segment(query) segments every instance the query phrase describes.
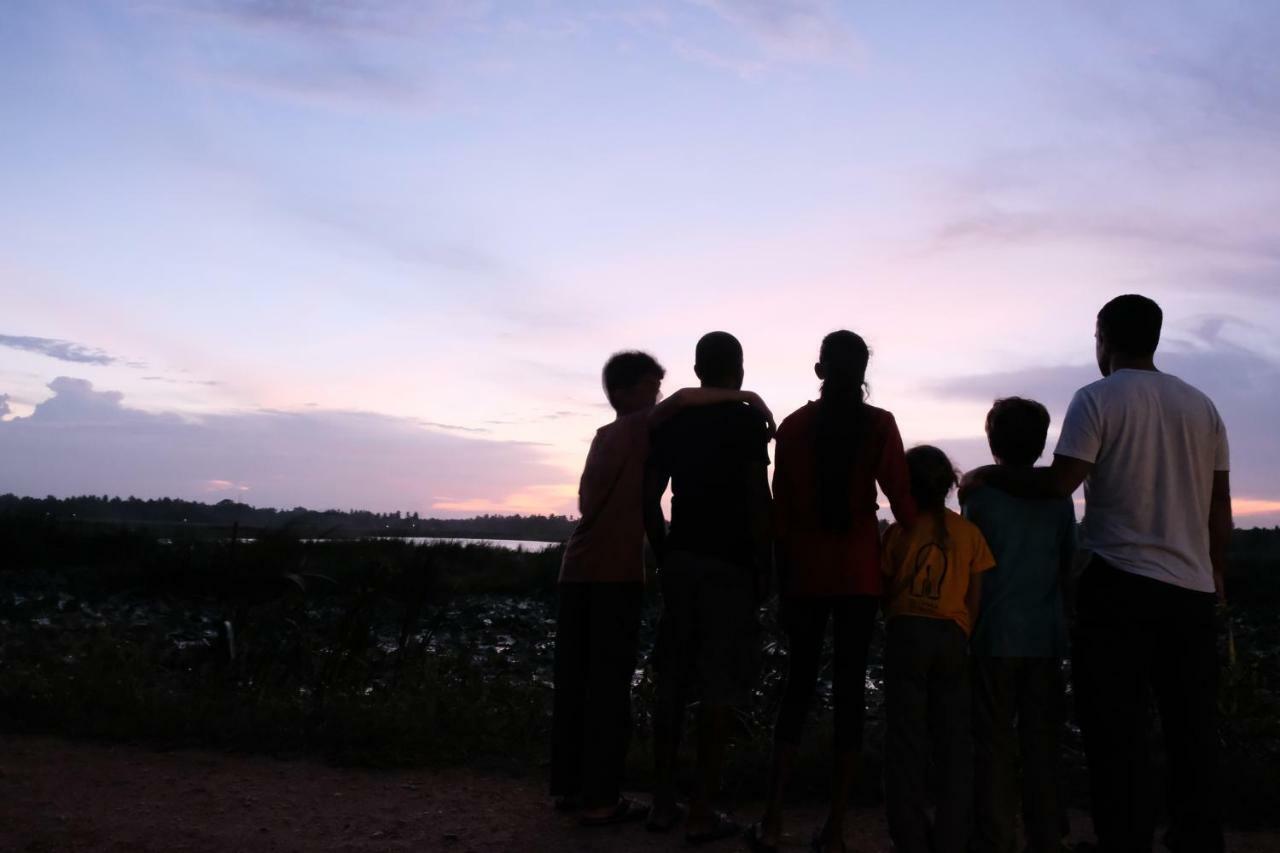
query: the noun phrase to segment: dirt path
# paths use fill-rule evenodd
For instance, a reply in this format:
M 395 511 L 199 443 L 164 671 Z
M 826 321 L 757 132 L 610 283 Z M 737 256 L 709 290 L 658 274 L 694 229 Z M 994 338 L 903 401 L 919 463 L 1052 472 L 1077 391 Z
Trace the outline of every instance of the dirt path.
M 679 836 L 654 836 L 635 826 L 586 831 L 550 809 L 539 781 L 459 771 L 375 771 L 333 768 L 316 762 L 193 751 L 158 752 L 139 747 L 76 742 L 57 739 L 4 736 L 0 738 L 0 851 L 193 851 L 441 851 L 487 853 L 499 851 L 647 851 L 688 849 Z M 851 817 L 850 846 L 862 853 L 889 851 L 881 813 L 867 809 Z M 1280 849 L 1280 835 L 1235 834 L 1228 847 L 1237 853 L 1261 853 Z M 821 816 L 817 806 L 795 811 L 796 849 L 805 849 L 804 841 Z M 713 844 L 708 850 L 734 851 L 746 849 L 740 841 Z M 1079 838 L 1087 837 L 1083 816 L 1075 815 Z

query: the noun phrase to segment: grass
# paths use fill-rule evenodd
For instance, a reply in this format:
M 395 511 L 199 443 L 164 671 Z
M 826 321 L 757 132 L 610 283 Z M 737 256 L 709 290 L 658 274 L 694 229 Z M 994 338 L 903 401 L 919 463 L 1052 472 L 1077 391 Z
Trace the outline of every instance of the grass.
M 9 558 L 0 570 L 0 722 L 10 730 L 141 741 L 162 746 L 201 746 L 280 754 L 317 754 L 339 763 L 384 766 L 463 763 L 529 772 L 545 761 L 549 719 L 555 582 L 561 550 L 533 553 L 451 543 L 415 544 L 382 540 L 312 542 L 271 534 L 249 542 L 182 540 L 163 545 L 146 533 L 0 517 L 0 537 Z M 1230 623 L 1236 648 L 1220 691 L 1228 814 L 1236 827 L 1275 824 L 1280 811 L 1280 627 L 1280 534 L 1244 534 L 1235 542 Z M 770 732 L 785 669 L 785 651 L 769 624 L 757 700 L 739 718 L 725 779 L 730 796 L 759 796 L 767 773 Z M 816 704 L 822 719 L 808 728 L 793 787 L 798 796 L 822 796 L 828 779 L 831 734 L 827 693 Z M 653 683 L 646 670 L 637 685 L 636 735 L 629 761 L 633 781 L 643 785 L 648 776 Z M 870 691 L 863 801 L 876 799 L 884 715 L 879 691 Z M 1068 742 L 1068 772 L 1074 801 L 1083 805 L 1083 762 L 1074 733 Z M 646 609 L 641 648 L 650 646 L 658 606 L 651 597 Z M 878 677 L 881 634 L 876 632 L 869 675 Z

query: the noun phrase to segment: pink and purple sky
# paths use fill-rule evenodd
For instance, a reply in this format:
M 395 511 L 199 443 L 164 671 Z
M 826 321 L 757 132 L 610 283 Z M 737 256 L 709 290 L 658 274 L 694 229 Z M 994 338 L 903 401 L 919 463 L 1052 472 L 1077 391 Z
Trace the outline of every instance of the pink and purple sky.
M 897 413 L 908 443 L 937 442 L 965 466 L 987 461 L 981 418 L 994 395 L 1038 396 L 1059 419 L 1073 389 L 1092 379 L 1092 318 L 1111 295 L 1141 291 L 1164 305 L 1167 331 L 1157 363 L 1213 395 L 1231 430 L 1238 525 L 1280 524 L 1280 52 L 1280 5 L 1230 2 L 843 4 L 818 0 L 677 0 L 633 3 L 232 0 L 16 1 L 0 17 L 0 492 L 234 498 L 258 505 L 396 509 L 443 517 L 488 512 L 573 512 L 577 473 L 594 428 L 609 419 L 597 372 L 612 350 L 644 347 L 668 366 L 667 391 L 692 382 L 692 344 L 710 328 L 735 332 L 747 350 L 747 381 L 782 415 L 817 393 L 810 368 L 823 333 L 852 327 L 873 344 L 872 401 Z

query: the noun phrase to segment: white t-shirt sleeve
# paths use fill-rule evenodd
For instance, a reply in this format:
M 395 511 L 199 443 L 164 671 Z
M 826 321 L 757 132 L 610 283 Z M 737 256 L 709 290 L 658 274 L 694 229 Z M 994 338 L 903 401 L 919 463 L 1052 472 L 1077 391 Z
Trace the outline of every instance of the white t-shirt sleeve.
M 1055 454 L 1069 457 L 1091 463 L 1095 462 L 1101 450 L 1102 436 L 1102 429 L 1096 405 L 1086 389 L 1082 388 L 1075 393 L 1065 415 Z

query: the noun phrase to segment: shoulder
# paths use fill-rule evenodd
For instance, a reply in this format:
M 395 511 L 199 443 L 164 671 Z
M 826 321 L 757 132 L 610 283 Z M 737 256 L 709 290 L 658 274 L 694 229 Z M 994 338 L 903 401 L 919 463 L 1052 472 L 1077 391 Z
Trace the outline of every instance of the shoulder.
M 616 417 L 613 421 L 603 425 L 596 430 L 596 437 L 603 441 L 624 434 L 630 433 L 640 427 L 647 429 L 649 409 L 645 409 L 640 411 Z
M 890 411 L 869 404 L 865 404 L 864 409 L 870 421 L 876 425 L 885 426 L 896 425 L 896 421 L 894 416 Z
M 777 439 L 781 441 L 803 435 L 812 425 L 816 416 L 817 404 L 813 402 L 808 402 L 785 417 L 779 425 L 777 432 Z
M 901 434 L 894 415 L 888 410 L 869 405 L 865 409 L 869 426 L 869 433 L 871 440 L 881 444 L 892 441 L 896 438 L 900 443 Z
M 629 431 L 642 430 L 648 430 L 650 422 L 650 416 L 653 410 L 652 406 L 617 418 L 613 424 L 608 425 Z
M 959 535 L 969 538 L 982 538 L 982 534 L 980 529 L 976 524 L 947 508 L 945 517 L 948 530 L 952 535 Z
M 1209 395 L 1194 385 L 1172 374 L 1158 374 L 1163 377 L 1167 386 L 1171 391 L 1180 395 L 1192 405 L 1202 406 L 1215 419 L 1219 419 L 1219 414 L 1215 405 Z
M 596 432 L 593 446 L 601 449 L 622 447 L 647 446 L 650 439 L 650 409 L 646 409 L 619 417 L 612 422 L 601 427 Z
M 1074 394 L 1071 401 L 1074 406 L 1077 402 L 1090 403 L 1115 392 L 1120 388 L 1122 383 L 1118 383 L 1114 375 L 1110 377 L 1104 377 L 1089 383 L 1079 388 Z
M 980 486 L 968 494 L 963 508 L 966 519 L 970 512 L 986 510 L 1000 501 L 1004 497 L 1004 493 L 989 486 Z

